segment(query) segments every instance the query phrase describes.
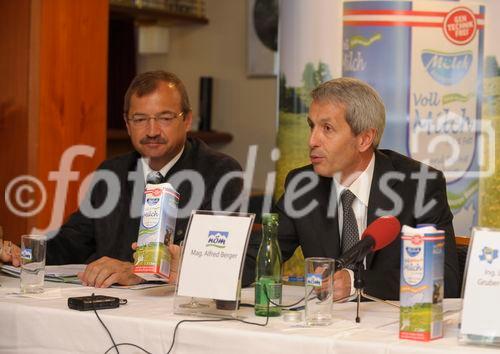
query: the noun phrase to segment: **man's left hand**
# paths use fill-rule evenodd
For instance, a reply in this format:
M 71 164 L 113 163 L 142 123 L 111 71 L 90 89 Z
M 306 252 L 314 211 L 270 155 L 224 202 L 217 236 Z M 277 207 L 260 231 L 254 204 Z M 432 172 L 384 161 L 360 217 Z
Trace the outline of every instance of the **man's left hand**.
M 133 273 L 133 264 L 129 262 L 126 262 L 107 257 L 103 257 L 87 265 L 84 271 L 77 274 L 79 278 L 84 286 L 93 286 L 97 288 L 107 288 L 114 284 L 125 285 L 135 285 L 143 282 L 144 280 Z
M 334 301 L 342 299 L 346 299 L 351 293 L 351 280 L 350 275 L 348 271 L 344 269 L 341 270 L 334 273 Z

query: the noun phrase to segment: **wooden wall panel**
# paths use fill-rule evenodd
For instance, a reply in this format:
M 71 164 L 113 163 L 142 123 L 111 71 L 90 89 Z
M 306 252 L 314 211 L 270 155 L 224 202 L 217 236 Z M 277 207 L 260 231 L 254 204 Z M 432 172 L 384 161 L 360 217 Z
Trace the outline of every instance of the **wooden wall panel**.
M 0 1 L 0 12 L 3 16 L 0 25 L 0 140 L 0 190 L 2 198 L 0 198 L 0 223 L 3 227 L 6 239 L 15 240 L 26 231 L 28 219 L 14 215 L 8 206 L 4 197 L 7 186 L 15 177 L 26 174 L 28 170 L 28 124 L 29 64 L 30 29 L 30 0 L 20 0 L 18 1 Z M 14 199 L 15 193 L 9 194 L 9 200 Z M 18 208 L 17 203 L 13 204 Z
M 44 184 L 48 199 L 42 212 L 32 217 L 17 217 L 7 206 L 4 198 L 0 198 L 0 225 L 4 226 L 6 238 L 18 242 L 21 234 L 29 232 L 33 226 L 43 229 L 48 226 L 51 218 L 56 182 L 48 180 L 49 172 L 58 170 L 61 156 L 66 149 L 77 144 L 90 145 L 96 149 L 92 158 L 82 156 L 76 158 L 72 165 L 72 170 L 80 172 L 80 178 L 70 183 L 65 205 L 65 217 L 77 208 L 77 194 L 81 180 L 94 169 L 105 158 L 106 128 L 107 47 L 109 8 L 108 1 L 98 0 L 75 1 L 71 0 L 17 0 L 13 1 L 0 1 L 0 12 L 3 16 L 0 25 L 0 132 L 1 147 L 0 154 L 0 188 L 3 196 L 8 183 L 17 176 L 30 175 L 37 178 Z M 40 195 L 25 189 L 21 195 L 25 202 Z
M 65 217 L 77 208 L 77 198 L 79 186 L 84 177 L 94 170 L 105 157 L 106 127 L 106 104 L 108 17 L 108 2 L 100 0 L 75 1 L 71 0 L 42 1 L 41 10 L 40 54 L 40 92 L 38 173 L 45 181 L 49 197 L 48 204 L 38 217 L 36 223 L 38 227 L 44 228 L 49 225 L 53 208 L 53 199 L 56 188 L 56 182 L 46 180 L 50 172 L 58 170 L 61 157 L 65 150 L 77 144 L 91 145 L 96 149 L 93 157 L 79 156 L 72 162 L 72 170 L 81 172 L 79 180 L 70 182 L 65 207 Z

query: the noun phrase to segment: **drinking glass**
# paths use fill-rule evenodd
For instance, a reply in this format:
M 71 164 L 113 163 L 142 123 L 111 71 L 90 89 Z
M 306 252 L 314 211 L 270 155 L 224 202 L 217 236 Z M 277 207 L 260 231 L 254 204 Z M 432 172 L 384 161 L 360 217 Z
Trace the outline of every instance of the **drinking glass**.
M 330 258 L 317 257 L 305 258 L 305 317 L 307 326 L 324 326 L 332 323 L 333 288 L 333 276 L 335 268 L 334 259 Z
M 46 237 L 43 235 L 23 235 L 21 239 L 21 268 L 20 287 L 22 293 L 38 293 L 43 292 L 45 270 L 46 250 Z

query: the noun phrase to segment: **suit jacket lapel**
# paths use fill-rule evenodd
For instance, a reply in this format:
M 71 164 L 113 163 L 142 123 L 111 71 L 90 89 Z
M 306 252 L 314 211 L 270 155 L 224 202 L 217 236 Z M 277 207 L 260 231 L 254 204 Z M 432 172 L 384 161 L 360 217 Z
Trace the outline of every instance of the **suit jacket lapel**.
M 166 174 L 164 177 L 163 182 L 168 182 L 168 180 L 171 176 L 180 171 L 185 169 L 189 159 L 191 153 L 192 145 L 190 141 L 186 139 L 186 141 L 183 152 L 181 156 L 178 161 L 174 164 Z
M 331 178 L 320 177 L 318 188 L 315 189 L 316 193 L 315 199 L 320 203 L 313 214 L 312 226 L 316 232 L 321 244 L 321 248 L 324 252 L 324 256 L 334 258 L 340 256 L 340 240 L 338 222 L 338 210 L 335 186 Z
M 374 220 L 378 218 L 376 214 L 377 209 L 390 210 L 393 206 L 392 201 L 384 195 L 380 188 L 380 181 L 385 172 L 394 171 L 393 165 L 390 159 L 384 154 L 378 150 L 375 150 L 375 163 L 369 198 L 367 214 L 367 226 L 371 224 Z M 366 257 L 366 267 L 369 268 L 373 260 L 374 254 L 373 252 Z M 387 184 L 392 188 L 397 183 L 397 179 L 390 179 Z

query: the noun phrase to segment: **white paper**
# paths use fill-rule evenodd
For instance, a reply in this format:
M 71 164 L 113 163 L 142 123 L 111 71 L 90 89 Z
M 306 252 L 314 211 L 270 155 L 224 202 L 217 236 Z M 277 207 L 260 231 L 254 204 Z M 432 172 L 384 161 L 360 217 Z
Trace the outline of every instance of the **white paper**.
M 497 302 L 500 298 L 500 231 L 496 231 L 483 229 L 478 229 L 473 232 L 469 254 L 463 305 L 461 331 L 462 334 L 471 334 L 492 337 L 496 337 L 500 336 L 500 309 Z
M 76 276 L 78 272 L 83 272 L 87 265 L 85 264 L 70 264 L 66 265 L 53 265 L 45 267 L 45 277 L 67 277 Z M 1 265 L 0 270 L 1 270 L 9 274 L 19 276 L 21 271 L 21 267 L 15 267 L 11 265 Z
M 189 232 L 185 244 L 177 291 L 178 296 L 186 296 L 225 300 L 235 300 L 238 287 L 241 262 L 244 255 L 246 241 L 252 218 L 245 216 L 211 215 L 193 214 Z

